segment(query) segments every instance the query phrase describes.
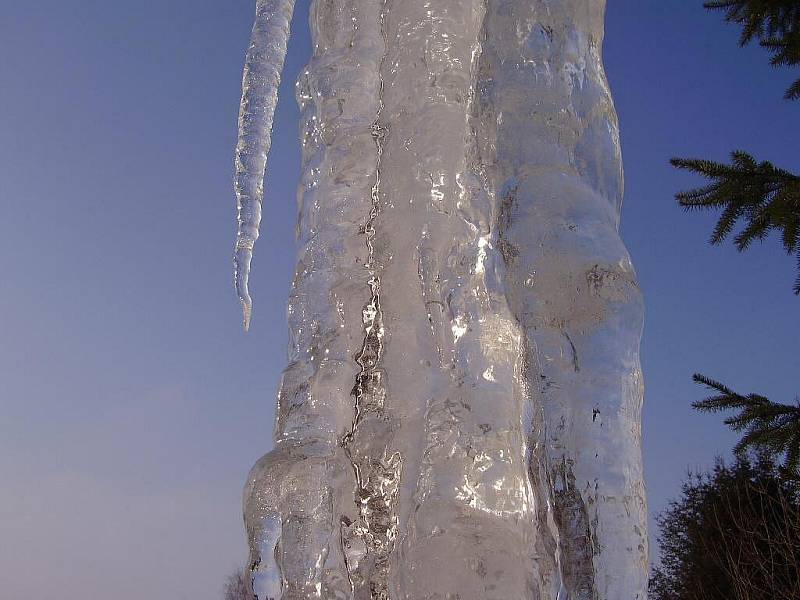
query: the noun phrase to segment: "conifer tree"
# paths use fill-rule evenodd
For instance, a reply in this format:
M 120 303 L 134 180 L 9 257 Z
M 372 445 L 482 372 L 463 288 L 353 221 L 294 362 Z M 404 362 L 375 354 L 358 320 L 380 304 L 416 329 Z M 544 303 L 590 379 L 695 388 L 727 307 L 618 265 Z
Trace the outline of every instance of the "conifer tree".
M 649 591 L 649 600 L 797 600 L 800 596 L 800 498 L 797 481 L 783 477 L 768 457 L 757 457 L 754 461 L 742 455 L 732 466 L 719 461 L 710 473 L 690 476 L 683 486 L 681 497 L 673 502 L 657 518 L 660 530 L 661 563 L 654 568 Z

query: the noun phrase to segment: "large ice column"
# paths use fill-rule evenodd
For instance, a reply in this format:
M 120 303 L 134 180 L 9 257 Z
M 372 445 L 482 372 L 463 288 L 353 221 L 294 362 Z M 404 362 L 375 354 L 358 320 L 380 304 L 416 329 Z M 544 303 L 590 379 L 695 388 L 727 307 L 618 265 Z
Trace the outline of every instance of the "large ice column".
M 523 384 L 519 329 L 507 305 L 502 284 L 502 259 L 496 248 L 493 202 L 485 187 L 472 116 L 485 3 L 481 0 L 448 2 L 390 1 L 384 24 L 388 53 L 382 69 L 384 107 L 379 122 L 385 133 L 380 171 L 379 210 L 376 222 L 376 261 L 381 273 L 381 300 L 385 337 L 381 368 L 386 382 L 386 412 L 399 425 L 389 446 L 403 461 L 397 506 L 398 540 L 390 565 L 390 598 L 409 600 L 448 598 L 491 600 L 553 598 L 558 579 L 552 558 L 545 550 L 547 507 L 529 482 L 528 465 L 533 418 Z
M 637 363 L 641 307 L 631 266 L 617 232 L 621 171 L 616 121 L 600 59 L 603 7 L 599 0 L 526 1 L 480 0 L 315 0 L 310 13 L 314 55 L 298 81 L 303 159 L 298 230 L 300 249 L 289 305 L 290 357 L 280 388 L 274 448 L 254 466 L 244 493 L 254 590 L 258 599 L 427 600 L 641 600 L 646 565 L 638 426 L 641 380 Z
M 642 302 L 631 261 L 617 231 L 622 194 L 622 172 L 617 120 L 601 58 L 605 0 L 489 0 L 480 79 L 483 148 L 501 212 L 497 223 L 499 243 L 506 265 L 506 289 L 512 309 L 523 329 L 531 388 L 544 410 L 546 447 L 560 537 L 561 561 L 566 591 L 572 599 L 645 599 L 647 567 L 646 512 L 640 452 L 640 413 L 643 387 L 638 355 L 642 321 Z
M 245 488 L 244 507 L 254 591 L 259 599 L 353 598 L 351 576 L 358 549 L 344 544 L 341 531 L 360 519 L 353 462 L 343 440 L 355 420 L 353 389 L 363 369 L 357 356 L 362 356 L 372 294 L 368 225 L 373 207 L 371 193 L 376 177 L 376 146 L 372 129 L 378 110 L 379 83 L 378 68 L 384 46 L 379 27 L 380 6 L 370 0 L 345 0 L 336 2 L 316 1 L 309 15 L 315 53 L 298 80 L 297 95 L 300 106 L 303 175 L 299 191 L 299 255 L 289 303 L 290 361 L 282 377 L 277 414 L 274 449 L 254 465 Z

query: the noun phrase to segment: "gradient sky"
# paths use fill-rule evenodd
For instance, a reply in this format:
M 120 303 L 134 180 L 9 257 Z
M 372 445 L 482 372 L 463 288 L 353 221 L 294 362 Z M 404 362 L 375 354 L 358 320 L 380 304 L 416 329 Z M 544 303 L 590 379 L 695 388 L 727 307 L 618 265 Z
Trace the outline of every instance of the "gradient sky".
M 213 600 L 220 598 L 224 578 L 245 558 L 239 491 L 251 464 L 270 448 L 274 399 L 286 348 L 285 305 L 294 258 L 294 200 L 300 165 L 292 82 L 311 51 L 306 23 L 308 0 L 299 0 L 277 117 L 262 234 L 254 262 L 255 314 L 250 334 L 244 335 L 230 276 L 235 213 L 231 182 L 242 64 L 253 13 L 253 0 L 37 0 L 0 3 L 0 460 L 0 596 L 11 599 Z M 733 444 L 719 417 L 694 414 L 688 404 L 703 394 L 689 379 L 699 370 L 743 391 L 757 391 L 788 402 L 797 394 L 800 301 L 791 294 L 795 266 L 773 239 L 743 255 L 706 244 L 713 216 L 682 214 L 671 195 L 698 181 L 667 166 L 673 154 L 723 159 L 738 147 L 790 169 L 800 170 L 797 146 L 800 105 L 781 100 L 794 72 L 771 70 L 763 50 L 736 48 L 738 30 L 702 9 L 700 0 L 610 0 L 604 57 L 620 115 L 627 182 L 622 231 L 638 270 L 647 310 L 642 355 L 645 375 L 644 450 L 651 509 L 655 513 L 676 493 L 688 468 L 706 468 Z

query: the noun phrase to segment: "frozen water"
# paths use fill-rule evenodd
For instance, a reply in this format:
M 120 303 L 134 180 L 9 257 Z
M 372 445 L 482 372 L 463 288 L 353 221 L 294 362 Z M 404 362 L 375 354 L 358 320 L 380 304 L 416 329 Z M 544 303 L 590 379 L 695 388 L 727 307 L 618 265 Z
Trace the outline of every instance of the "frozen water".
M 244 329 L 248 330 L 252 311 L 252 303 L 248 287 L 248 283 L 253 247 L 258 237 L 261 218 L 261 204 L 263 200 L 263 183 L 268 155 L 271 144 L 271 133 L 282 69 L 287 49 L 289 30 L 295 0 L 257 0 L 256 15 L 244 68 L 239 119 L 239 129 L 235 160 L 235 188 L 238 212 L 238 224 L 234 258 L 234 275 L 236 290 L 242 306 Z
M 604 2 L 600 0 L 315 0 L 309 15 L 315 52 L 298 80 L 303 170 L 299 194 L 299 258 L 289 301 L 290 351 L 279 394 L 274 449 L 252 467 L 244 497 L 254 590 L 258 598 L 391 600 L 645 600 L 647 566 L 645 504 L 640 452 L 641 374 L 637 357 L 643 310 L 633 268 L 617 231 L 622 192 L 622 174 L 617 121 L 601 60 Z

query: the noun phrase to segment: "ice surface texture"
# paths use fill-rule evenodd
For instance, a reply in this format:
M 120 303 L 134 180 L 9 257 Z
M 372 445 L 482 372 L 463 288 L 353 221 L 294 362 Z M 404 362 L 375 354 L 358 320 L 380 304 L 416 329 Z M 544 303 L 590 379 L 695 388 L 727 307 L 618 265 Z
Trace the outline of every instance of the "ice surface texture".
M 310 17 L 315 52 L 299 79 L 303 173 L 299 194 L 299 256 L 289 304 L 290 358 L 279 393 L 274 449 L 257 462 L 249 476 L 244 499 L 254 591 L 259 599 L 451 600 L 645 600 L 647 551 L 640 445 L 641 375 L 638 356 L 643 306 L 631 263 L 617 230 L 623 188 L 617 121 L 601 60 L 604 0 L 315 0 Z

